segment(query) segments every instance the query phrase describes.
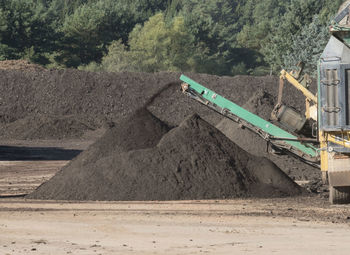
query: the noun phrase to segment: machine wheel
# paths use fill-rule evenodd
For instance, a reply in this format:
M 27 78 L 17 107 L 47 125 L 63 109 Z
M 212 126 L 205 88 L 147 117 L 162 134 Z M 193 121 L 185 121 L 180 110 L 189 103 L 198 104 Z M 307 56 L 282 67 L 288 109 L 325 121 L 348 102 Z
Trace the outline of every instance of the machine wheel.
M 331 205 L 332 204 L 346 204 L 350 203 L 350 186 L 344 186 L 334 187 L 330 186 L 329 188 L 330 192 L 329 197 Z

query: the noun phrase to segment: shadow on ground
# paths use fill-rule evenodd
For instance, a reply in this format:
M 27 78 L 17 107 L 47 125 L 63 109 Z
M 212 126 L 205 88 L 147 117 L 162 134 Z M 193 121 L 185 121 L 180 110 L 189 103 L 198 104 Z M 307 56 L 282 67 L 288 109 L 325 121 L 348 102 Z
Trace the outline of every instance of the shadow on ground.
M 36 160 L 71 160 L 82 152 L 82 150 L 65 149 L 54 147 L 31 147 L 9 146 L 0 146 L 0 161 L 17 161 L 19 160 L 24 161 L 29 160 L 27 161 Z

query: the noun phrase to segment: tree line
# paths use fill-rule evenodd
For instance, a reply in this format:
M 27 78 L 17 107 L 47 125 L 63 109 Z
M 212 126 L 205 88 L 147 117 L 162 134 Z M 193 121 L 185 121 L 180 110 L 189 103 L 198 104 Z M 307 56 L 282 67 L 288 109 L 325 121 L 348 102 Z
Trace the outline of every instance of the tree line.
M 191 71 L 222 75 L 251 74 L 260 75 L 291 67 L 299 61 L 305 61 L 309 72 L 314 72 L 317 60 L 329 38 L 328 29 L 329 22 L 338 10 L 342 0 L 167 0 L 140 0 L 136 1 L 120 0 L 0 0 L 0 60 L 13 59 L 25 59 L 52 68 L 77 68 L 96 71 L 143 71 L 147 72 L 168 71 Z

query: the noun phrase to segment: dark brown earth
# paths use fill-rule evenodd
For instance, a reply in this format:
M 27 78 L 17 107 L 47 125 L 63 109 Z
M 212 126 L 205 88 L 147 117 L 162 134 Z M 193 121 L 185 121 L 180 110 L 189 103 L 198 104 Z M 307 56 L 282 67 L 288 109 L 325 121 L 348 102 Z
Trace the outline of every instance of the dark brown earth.
M 102 125 L 99 120 L 94 119 L 89 116 L 69 115 L 61 115 L 57 116 L 53 115 L 35 114 L 28 116 L 9 123 L 3 123 L 2 129 L 0 131 L 0 136 L 5 137 L 25 140 L 40 139 L 61 139 L 82 137 L 86 132 L 95 130 Z
M 117 121 L 121 118 L 126 116 L 142 106 L 157 92 L 162 88 L 167 88 L 155 98 L 149 109 L 162 120 L 172 125 L 178 125 L 188 114 L 198 113 L 213 124 L 217 124 L 221 118 L 204 107 L 183 96 L 179 90 L 179 73 L 158 73 L 154 74 L 142 73 L 93 73 L 67 69 L 69 70 L 56 70 L 25 72 L 14 70 L 0 70 L 0 122 L 7 123 L 24 118 L 33 118 L 38 115 L 57 117 L 68 115 L 97 119 L 99 124 L 109 120 Z M 257 90 L 264 89 L 276 98 L 278 79 L 272 76 L 262 77 L 239 76 L 233 77 L 223 77 L 201 74 L 187 74 L 192 78 L 240 105 L 244 104 Z M 298 108 L 303 108 L 304 102 L 303 96 L 287 86 L 285 100 L 289 105 L 293 105 Z M 3 134 L 3 137 L 14 136 L 14 134 Z
M 81 154 L 66 167 L 27 197 L 37 199 L 72 200 L 170 200 L 234 198 L 251 196 L 258 197 L 290 196 L 302 194 L 302 189 L 296 184 L 274 164 L 265 158 L 252 156 L 237 146 L 218 130 L 203 120 L 197 115 L 193 115 L 187 118 L 178 127 L 171 129 L 168 133 L 169 128 L 145 109 L 140 109 L 137 113 L 109 131 L 86 151 Z
M 119 122 L 149 101 L 148 108 L 156 117 L 170 126 L 175 126 L 180 124 L 186 116 L 196 113 L 211 124 L 216 126 L 222 120 L 221 116 L 182 94 L 179 90 L 180 85 L 179 78 L 180 74 L 163 72 L 154 74 L 142 73 L 92 73 L 67 69 L 69 70 L 53 70 L 24 72 L 17 70 L 0 70 L 0 139 L 49 139 L 86 138 L 86 132 L 90 132 Z M 246 76 L 224 77 L 202 74 L 195 74 L 187 73 L 188 76 L 240 105 L 243 105 L 266 119 L 277 97 L 278 83 L 278 78 L 273 76 L 259 77 Z M 285 172 L 295 180 L 309 180 L 318 183 L 320 179 L 320 171 L 288 156 L 279 157 L 266 153 L 266 143 L 259 137 L 252 135 L 249 131 L 237 129 L 233 138 L 234 142 L 245 150 L 253 154 L 267 157 L 274 162 Z M 285 103 L 300 110 L 304 109 L 304 96 L 290 86 L 286 86 L 284 96 Z

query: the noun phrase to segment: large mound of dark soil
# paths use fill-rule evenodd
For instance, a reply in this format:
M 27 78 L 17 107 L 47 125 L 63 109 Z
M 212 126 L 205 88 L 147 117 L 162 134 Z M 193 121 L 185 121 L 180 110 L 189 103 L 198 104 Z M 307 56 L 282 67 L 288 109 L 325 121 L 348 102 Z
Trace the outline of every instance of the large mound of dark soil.
M 52 119 L 68 115 L 73 116 L 92 116 L 100 120 L 117 122 L 141 107 L 157 93 L 148 109 L 158 117 L 171 125 L 177 125 L 189 114 L 198 113 L 206 120 L 215 125 L 220 121 L 220 117 L 216 114 L 186 97 L 179 91 L 180 83 L 180 73 L 158 73 L 154 74 L 142 73 L 93 73 L 67 69 L 69 70 L 53 70 L 24 72 L 17 70 L 0 70 L 0 126 L 25 118 L 35 119 L 38 114 L 44 115 Z M 233 77 L 221 77 L 203 74 L 188 74 L 190 77 L 241 105 L 257 90 L 264 89 L 275 97 L 278 86 L 278 79 L 272 76 L 262 77 L 239 76 Z M 286 87 L 286 102 L 299 108 L 304 105 L 303 97 L 290 87 Z M 82 133 L 67 129 L 64 137 L 80 137 Z M 15 132 L 5 132 L 1 134 L 1 138 L 16 138 L 19 134 Z M 17 122 L 18 131 L 28 127 L 25 122 Z M 56 138 L 56 134 L 48 130 L 43 136 Z M 100 121 L 95 129 L 104 124 Z
M 74 70 L 53 70 L 24 72 L 17 70 L 0 70 L 0 139 L 16 139 L 20 138 L 31 139 L 50 139 L 79 138 L 83 137 L 84 133 L 102 127 L 104 123 L 114 122 L 119 125 L 120 121 L 148 102 L 148 109 L 161 120 L 171 126 L 179 125 L 186 116 L 196 113 L 211 124 L 216 126 L 222 120 L 221 116 L 202 105 L 183 95 L 180 91 L 179 73 L 169 73 L 165 72 L 153 74 L 143 73 L 93 73 Z M 267 119 L 276 100 L 278 88 L 278 78 L 273 76 L 259 77 L 246 76 L 224 77 L 202 74 L 187 74 L 188 76 L 229 99 Z M 219 126 L 222 131 L 243 149 L 260 156 L 267 156 L 282 169 L 296 179 L 301 180 L 320 179 L 320 171 L 314 168 L 289 157 L 281 157 L 266 155 L 266 143 L 259 137 L 255 136 L 246 130 L 236 129 L 235 124 L 230 122 L 225 130 Z M 283 99 L 285 103 L 300 110 L 304 108 L 304 96 L 291 86 L 286 86 Z M 228 135 L 228 131 L 233 127 L 233 135 Z
M 6 137 L 10 137 L 18 139 L 59 139 L 81 137 L 88 131 L 96 130 L 97 127 L 101 126 L 100 121 L 92 116 L 87 116 L 69 115 L 59 116 L 49 115 L 38 114 L 34 115 L 30 115 L 21 119 L 9 123 L 5 123 L 0 130 L 0 136 Z
M 168 131 L 169 127 L 151 114 L 147 110 L 143 109 L 110 130 L 99 140 L 59 172 L 50 180 L 42 185 L 27 198 L 41 199 L 86 200 L 167 200 L 228 198 L 254 196 L 265 197 L 302 194 L 301 188 L 296 184 L 274 164 L 265 158 L 253 156 L 241 149 L 214 127 L 196 115 L 190 116 L 179 126 Z

